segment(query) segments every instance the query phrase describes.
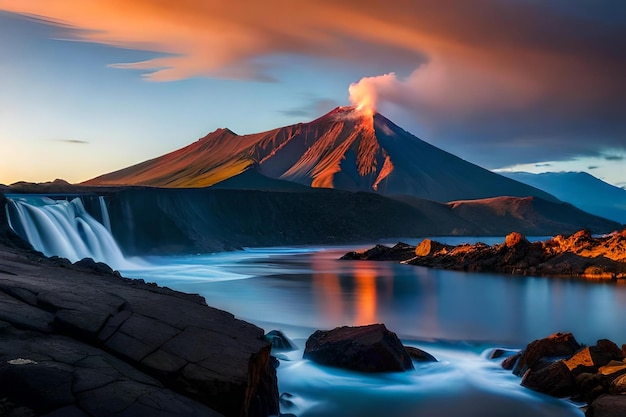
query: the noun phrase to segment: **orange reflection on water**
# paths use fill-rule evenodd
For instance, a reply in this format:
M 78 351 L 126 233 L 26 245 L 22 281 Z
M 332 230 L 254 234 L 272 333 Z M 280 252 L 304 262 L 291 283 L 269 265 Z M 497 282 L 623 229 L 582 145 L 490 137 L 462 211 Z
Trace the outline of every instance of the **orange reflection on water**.
M 356 286 L 355 291 L 355 316 L 354 325 L 363 325 L 377 323 L 376 315 L 377 311 L 377 295 L 376 282 L 377 276 L 376 269 L 371 266 L 369 261 L 358 263 L 354 272 L 354 277 Z
M 311 263 L 313 271 L 313 280 L 312 278 L 313 293 L 317 304 L 321 307 L 317 310 L 327 319 L 334 323 L 340 323 L 342 320 L 344 307 L 343 304 L 342 291 L 338 275 L 332 271 L 334 260 L 327 259 L 321 254 L 314 254 L 311 258 Z

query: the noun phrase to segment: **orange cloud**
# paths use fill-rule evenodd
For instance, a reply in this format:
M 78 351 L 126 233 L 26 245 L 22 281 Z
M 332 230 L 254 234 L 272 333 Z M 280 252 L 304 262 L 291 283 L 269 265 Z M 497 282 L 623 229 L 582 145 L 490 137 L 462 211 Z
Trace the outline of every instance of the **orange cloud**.
M 169 81 L 195 77 L 272 80 L 272 60 L 289 54 L 349 62 L 362 69 L 386 67 L 385 72 L 411 73 L 407 78 L 389 75 L 364 79 L 353 87 L 355 93 L 367 90 L 379 100 L 392 102 L 431 114 L 444 110 L 460 117 L 482 111 L 527 108 L 538 103 L 584 109 L 626 95 L 626 84 L 623 80 L 624 58 L 615 53 L 622 45 L 626 32 L 618 26 L 609 28 L 550 6 L 552 2 L 520 3 L 498 0 L 441 0 L 397 0 L 392 3 L 373 0 L 278 0 L 225 2 L 221 0 L 96 0 L 84 1 L 62 0 L 0 0 L 0 10 L 36 16 L 76 29 L 68 31 L 67 36 L 76 40 L 154 52 L 160 55 L 144 62 L 111 63 L 112 67 L 142 71 L 145 78 L 152 81 Z M 572 0 L 567 9 L 584 7 L 583 0 Z

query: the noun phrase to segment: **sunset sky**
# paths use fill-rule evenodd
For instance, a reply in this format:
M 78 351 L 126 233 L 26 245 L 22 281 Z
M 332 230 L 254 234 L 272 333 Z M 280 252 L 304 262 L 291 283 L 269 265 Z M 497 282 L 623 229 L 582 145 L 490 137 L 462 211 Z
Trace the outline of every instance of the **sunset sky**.
M 540 171 L 584 170 L 614 185 L 626 186 L 626 4 L 624 0 L 341 0 L 240 0 L 236 1 L 202 0 L 0 0 L 0 183 L 8 184 L 21 180 L 41 182 L 58 178 L 79 182 L 181 148 L 221 126 L 239 133 L 251 133 L 314 119 L 338 105 L 350 105 L 348 89 L 372 102 L 378 111 L 423 140 L 486 168 Z

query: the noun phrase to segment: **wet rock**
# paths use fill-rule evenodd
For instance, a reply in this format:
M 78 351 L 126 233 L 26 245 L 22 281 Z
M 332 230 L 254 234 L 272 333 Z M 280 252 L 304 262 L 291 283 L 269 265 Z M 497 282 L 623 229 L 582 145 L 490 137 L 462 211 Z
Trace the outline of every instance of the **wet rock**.
M 520 358 L 521 358 L 522 354 L 521 352 L 517 352 L 517 353 L 506 358 L 502 361 L 501 365 L 503 369 L 508 370 L 513 370 L 516 364 Z
M 521 385 L 536 391 L 557 397 L 565 397 L 573 395 L 577 392 L 577 387 L 572 373 L 562 360 L 549 364 L 551 365 L 538 370 L 528 369 L 522 378 Z
M 611 381 L 609 389 L 610 394 L 626 394 L 626 374 L 621 374 Z
M 265 335 L 265 339 L 270 342 L 273 350 L 290 351 L 297 350 L 297 346 L 286 336 L 285 336 L 283 332 L 278 330 L 272 330 Z
M 341 327 L 328 331 L 318 330 L 307 339 L 304 355 L 304 359 L 309 359 L 323 365 L 336 367 L 363 372 L 396 372 L 414 369 L 411 358 L 395 333 L 391 332 L 382 324 L 375 324 L 367 326 L 351 327 Z
M 45 258 L 0 246 L 0 261 L 9 274 L 3 274 L 0 294 L 0 392 L 17 408 L 31 409 L 37 414 L 69 412 L 78 407 L 92 415 L 185 415 L 256 417 L 278 414 L 278 394 L 275 368 L 270 355 L 271 347 L 260 328 L 235 318 L 232 314 L 206 306 L 202 297 L 184 294 L 138 281 L 122 279 L 110 273 L 96 274 L 89 268 L 73 265 L 60 267 Z
M 623 417 L 626 413 L 626 395 L 602 395 L 590 404 L 585 414 L 586 417 Z
M 612 361 L 624 359 L 621 351 L 613 342 L 604 339 L 598 341 L 596 345 L 583 348 L 566 360 L 564 362 L 568 368 L 575 376 L 581 373 L 594 373 L 598 372 L 599 368 L 607 364 Z
M 413 360 L 419 362 L 437 362 L 437 359 L 432 355 L 418 348 L 409 346 L 403 346 L 411 358 Z
M 586 373 L 582 373 L 575 377 L 575 382 L 578 388 L 578 393 L 573 396 L 573 400 L 589 403 L 593 402 L 597 397 L 606 393 L 607 392 L 606 379 L 600 374 Z
M 518 376 L 523 375 L 528 369 L 537 370 L 547 365 L 550 359 L 569 357 L 582 347 L 575 339 L 571 333 L 555 333 L 545 338 L 536 340 L 527 345 L 513 369 L 513 373 Z
M 488 359 L 493 359 L 504 358 L 512 356 L 520 352 L 516 350 L 515 350 L 499 348 L 495 348 L 490 351 L 491 352 L 487 355 Z

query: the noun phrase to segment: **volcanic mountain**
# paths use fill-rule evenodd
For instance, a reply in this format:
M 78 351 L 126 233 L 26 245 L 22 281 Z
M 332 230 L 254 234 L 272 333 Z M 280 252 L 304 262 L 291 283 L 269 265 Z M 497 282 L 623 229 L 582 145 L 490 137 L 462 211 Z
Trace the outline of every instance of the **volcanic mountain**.
M 293 125 L 255 134 L 239 135 L 227 129 L 219 129 L 191 144 L 174 152 L 86 181 L 84 185 L 138 185 L 173 188 L 208 187 L 237 176 L 244 175 L 246 179 L 230 183 L 245 183 L 247 188 L 263 189 L 262 184 L 269 184 L 267 179 L 282 180 L 317 188 L 333 188 L 351 191 L 367 191 L 390 195 L 405 195 L 437 201 L 465 200 L 502 196 L 534 196 L 553 201 L 558 201 L 551 194 L 491 172 L 426 143 L 396 125 L 381 114 L 358 110 L 353 107 L 339 107 L 312 122 Z M 273 181 L 272 188 L 286 183 Z

